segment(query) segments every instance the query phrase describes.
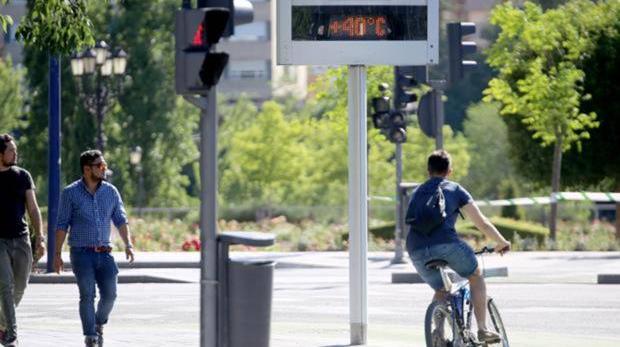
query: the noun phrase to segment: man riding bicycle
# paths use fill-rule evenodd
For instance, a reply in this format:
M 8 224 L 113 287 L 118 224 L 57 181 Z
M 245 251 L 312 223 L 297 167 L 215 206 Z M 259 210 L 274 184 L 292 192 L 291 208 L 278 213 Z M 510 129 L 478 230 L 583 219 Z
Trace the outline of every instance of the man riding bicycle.
M 446 295 L 438 269 L 429 269 L 425 265 L 428 261 L 440 259 L 446 261 L 450 267 L 462 277 L 468 279 L 470 283 L 474 312 L 479 329 L 478 338 L 481 342 L 496 343 L 501 340 L 500 335 L 486 328 L 486 285 L 475 255 L 471 247 L 458 237 L 455 228 L 456 219 L 462 210 L 476 227 L 488 237 L 496 241 L 495 251 L 502 254 L 510 250 L 510 244 L 480 211 L 469 192 L 457 183 L 447 180 L 452 171 L 450 155 L 444 149 L 432 152 L 428 159 L 428 167 L 429 179 L 417 188 L 413 193 L 407 214 L 407 223 L 412 225 L 406 241 L 407 250 L 420 277 L 436 291 L 432 301 L 443 300 Z

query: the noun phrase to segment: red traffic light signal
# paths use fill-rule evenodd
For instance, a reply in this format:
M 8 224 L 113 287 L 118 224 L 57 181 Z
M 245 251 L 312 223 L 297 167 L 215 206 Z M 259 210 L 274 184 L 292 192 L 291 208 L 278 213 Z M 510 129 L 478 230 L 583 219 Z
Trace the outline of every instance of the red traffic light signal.
M 220 77 L 228 62 L 228 53 L 211 53 L 211 46 L 218 43 L 226 28 L 231 14 L 228 8 L 201 8 L 199 9 L 182 9 L 177 11 L 175 21 L 176 58 L 175 65 L 175 81 L 177 94 L 198 94 L 205 92 L 218 83 Z

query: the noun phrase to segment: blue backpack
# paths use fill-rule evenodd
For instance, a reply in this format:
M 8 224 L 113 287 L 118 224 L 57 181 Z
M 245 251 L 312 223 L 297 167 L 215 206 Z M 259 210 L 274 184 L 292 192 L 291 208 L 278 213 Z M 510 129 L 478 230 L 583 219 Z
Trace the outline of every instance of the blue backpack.
M 444 194 L 442 188 L 442 184 L 438 184 L 435 189 L 419 189 L 414 194 L 409 204 L 405 220 L 407 224 L 411 225 L 413 231 L 426 235 L 430 235 L 434 230 L 443 224 L 447 217 Z

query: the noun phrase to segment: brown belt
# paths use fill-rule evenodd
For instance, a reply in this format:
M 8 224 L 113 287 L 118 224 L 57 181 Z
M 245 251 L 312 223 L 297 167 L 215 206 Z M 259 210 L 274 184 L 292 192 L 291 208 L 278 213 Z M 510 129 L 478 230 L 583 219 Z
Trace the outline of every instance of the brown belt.
M 96 247 L 87 247 L 85 248 L 90 249 L 97 253 L 109 253 L 112 251 L 112 247 L 108 246 L 98 246 Z

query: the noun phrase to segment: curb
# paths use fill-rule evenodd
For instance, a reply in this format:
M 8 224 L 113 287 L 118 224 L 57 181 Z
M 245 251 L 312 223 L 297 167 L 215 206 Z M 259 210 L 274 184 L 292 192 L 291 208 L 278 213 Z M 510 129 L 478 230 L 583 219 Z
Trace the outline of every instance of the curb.
M 598 274 L 597 279 L 597 284 L 620 284 L 620 274 Z
M 194 282 L 147 275 L 126 275 L 118 274 L 118 283 L 121 284 L 150 283 L 192 283 Z M 29 281 L 29 284 L 69 284 L 76 283 L 75 275 L 71 274 L 31 274 Z
M 189 262 L 136 262 L 132 263 L 122 262 L 118 262 L 117 265 L 119 269 L 200 269 L 200 262 Z M 276 269 L 302 269 L 306 268 L 308 269 L 337 268 L 340 266 L 317 264 L 309 264 L 289 262 L 278 262 L 276 258 Z M 37 263 L 36 268 L 45 271 L 47 268 L 47 263 Z M 71 271 L 72 268 L 70 262 L 65 262 L 63 269 L 65 271 Z M 246 259 L 249 261 L 261 261 L 268 260 L 270 259 Z M 243 260 L 234 258 L 231 260 Z

